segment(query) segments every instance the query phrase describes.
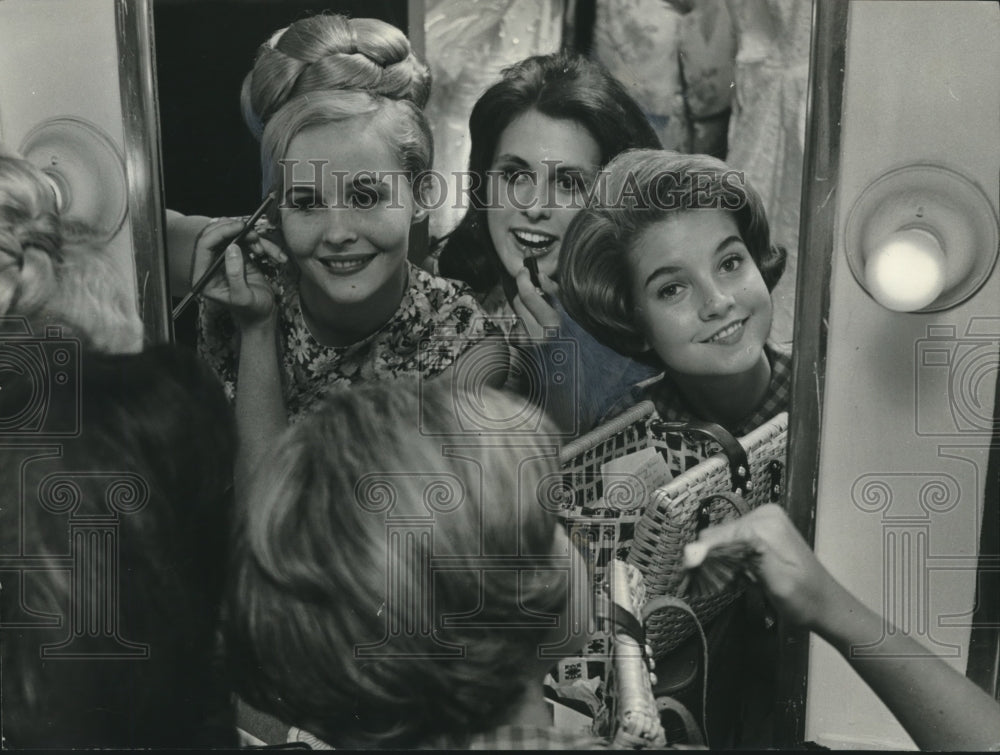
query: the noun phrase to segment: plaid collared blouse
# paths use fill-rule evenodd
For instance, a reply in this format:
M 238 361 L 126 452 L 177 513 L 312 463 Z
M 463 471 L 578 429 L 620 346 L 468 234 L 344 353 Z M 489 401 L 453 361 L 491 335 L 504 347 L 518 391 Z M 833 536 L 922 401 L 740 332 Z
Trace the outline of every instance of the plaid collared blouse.
M 790 347 L 769 342 L 763 347 L 771 367 L 770 381 L 764 398 L 752 412 L 729 430 L 736 437 L 743 436 L 765 423 L 779 413 L 789 409 L 791 389 L 791 352 Z M 656 377 L 637 384 L 621 399 L 615 403 L 602 421 L 607 421 L 643 400 L 653 400 L 659 418 L 665 421 L 687 421 L 699 419 L 683 398 L 681 394 L 666 376 L 662 374 Z

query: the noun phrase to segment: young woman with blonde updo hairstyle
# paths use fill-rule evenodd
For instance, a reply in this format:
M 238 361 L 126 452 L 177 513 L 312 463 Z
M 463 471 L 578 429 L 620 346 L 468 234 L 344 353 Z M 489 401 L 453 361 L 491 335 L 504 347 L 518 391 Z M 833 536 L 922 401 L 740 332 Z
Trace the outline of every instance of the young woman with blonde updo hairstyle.
M 225 249 L 226 267 L 203 292 L 198 325 L 198 350 L 221 378 L 235 404 L 241 443 L 240 477 L 268 453 L 277 431 L 319 407 L 329 389 L 407 376 L 429 379 L 452 373 L 459 358 L 475 355 L 501 363 L 509 361 L 504 343 L 483 340 L 493 329 L 473 294 L 464 285 L 432 275 L 408 262 L 410 227 L 424 217 L 423 181 L 433 162 L 431 130 L 420 107 L 426 100 L 431 79 L 426 67 L 415 58 L 403 33 L 384 22 L 330 15 L 304 19 L 273 35 L 261 48 L 243 87 L 244 117 L 260 140 L 264 195 L 274 191 L 277 198 L 264 224 L 248 237 L 249 263 L 237 247 L 225 247 L 242 228 L 242 219 L 175 218 L 168 243 L 176 295 L 198 277 L 215 254 Z M 186 228 L 188 238 L 179 240 L 177 227 Z
M 422 109 L 430 94 L 431 78 L 430 69 L 416 57 L 404 32 L 389 23 L 369 18 L 352 19 L 338 14 L 324 14 L 302 19 L 275 32 L 258 48 L 254 64 L 243 80 L 240 97 L 243 119 L 253 136 L 260 142 L 265 126 L 280 108 L 299 95 L 348 90 L 361 90 L 390 99 L 410 102 Z M 202 216 L 187 216 L 167 210 L 168 249 L 172 295 L 179 298 L 190 288 L 190 263 L 196 237 L 212 219 Z M 247 241 L 254 250 L 285 262 L 280 246 L 253 232 Z
M 110 353 L 128 353 L 140 351 L 143 345 L 143 329 L 128 282 L 102 248 L 93 242 L 89 228 L 61 217 L 54 188 L 42 172 L 29 162 L 4 152 L 0 145 L 0 317 L 24 318 L 37 336 L 43 335 L 46 325 L 60 325 L 64 335 L 77 338 L 87 348 Z M 5 329 L 21 327 L 8 320 Z

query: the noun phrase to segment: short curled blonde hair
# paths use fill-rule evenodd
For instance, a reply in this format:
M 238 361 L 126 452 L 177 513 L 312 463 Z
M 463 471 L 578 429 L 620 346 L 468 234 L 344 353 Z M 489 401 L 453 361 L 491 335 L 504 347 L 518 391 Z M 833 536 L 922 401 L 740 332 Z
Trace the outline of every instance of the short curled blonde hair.
M 430 96 L 431 72 L 414 54 L 405 33 L 390 24 L 373 18 L 352 19 L 338 14 L 325 14 L 302 19 L 277 32 L 259 48 L 254 66 L 243 82 L 241 100 L 244 119 L 253 134 L 259 138 L 271 117 L 293 98 L 305 94 L 348 89 L 363 90 L 392 99 L 408 101 L 422 109 Z
M 61 216 L 53 186 L 41 171 L 28 162 L 0 149 L 0 316 L 19 316 L 38 324 L 56 324 L 65 327 L 68 334 L 81 339 L 87 347 L 107 353 L 134 353 L 143 348 L 143 327 L 129 283 L 105 250 L 94 243 L 90 230 Z
M 634 314 L 627 257 L 630 247 L 646 228 L 674 214 L 708 207 L 733 212 L 740 235 L 770 292 L 785 270 L 786 250 L 771 243 L 768 223 L 762 199 L 742 174 L 722 161 L 708 155 L 684 154 L 663 150 L 633 149 L 616 156 L 604 169 L 605 190 L 601 202 L 580 211 L 568 227 L 559 260 L 560 298 L 570 316 L 604 344 L 626 355 L 657 361 L 647 348 L 645 335 L 640 332 Z
M 554 640 L 554 623 L 526 619 L 527 613 L 559 617 L 567 608 L 568 583 L 548 561 L 558 548 L 557 523 L 549 508 L 546 483 L 558 479 L 554 426 L 544 419 L 537 434 L 490 444 L 476 444 L 455 419 L 455 396 L 448 380 L 421 384 L 407 379 L 365 385 L 331 393 L 324 409 L 287 431 L 255 477 L 247 500 L 239 506 L 226 624 L 226 647 L 239 694 L 249 703 L 338 747 L 412 747 L 489 730 L 504 723 L 534 678 L 540 647 Z M 510 417 L 523 403 L 489 388 L 475 397 L 481 404 Z M 501 570 L 484 566 L 483 555 L 508 559 Z M 431 573 L 432 557 L 444 567 Z

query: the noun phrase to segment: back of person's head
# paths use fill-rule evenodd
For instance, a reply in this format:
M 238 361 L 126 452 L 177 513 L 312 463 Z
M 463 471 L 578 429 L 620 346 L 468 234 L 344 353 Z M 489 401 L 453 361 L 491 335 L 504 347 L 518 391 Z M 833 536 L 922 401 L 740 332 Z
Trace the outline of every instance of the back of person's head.
M 143 343 L 143 325 L 138 315 L 132 287 L 105 249 L 94 243 L 92 232 L 82 224 L 62 218 L 53 184 L 33 164 L 0 150 L 0 315 L 20 316 L 38 326 L 57 323 L 91 349 L 111 353 L 131 353 L 141 350 Z
M 606 202 L 583 209 L 573 220 L 566 234 L 560 260 L 560 298 L 570 316 L 606 345 L 634 357 L 646 353 L 646 339 L 636 326 L 627 259 L 628 251 L 645 229 L 675 214 L 709 208 L 733 213 L 739 233 L 769 290 L 773 290 L 784 270 L 786 250 L 771 243 L 768 223 L 762 199 L 743 174 L 716 158 L 706 155 L 636 149 L 620 154 L 606 166 Z
M 2 501 L 1 553 L 30 555 L 33 568 L 4 576 L 0 614 L 10 623 L 24 607 L 37 616 L 62 617 L 56 625 L 5 627 L 1 652 L 5 743 L 17 747 L 164 747 L 232 745 L 233 720 L 229 697 L 214 662 L 228 545 L 235 438 L 230 408 L 218 383 L 194 355 L 162 345 L 136 355 L 103 355 L 86 351 L 69 365 L 80 390 L 49 391 L 43 431 L 60 430 L 63 435 L 48 442 L 55 452 L 27 454 L 13 443 L 0 448 L 0 497 Z M 9 421 L 36 386 L 26 384 L 38 376 L 26 373 L 0 390 L 0 415 Z M 63 644 L 72 637 L 78 657 L 43 657 L 42 647 Z M 145 645 L 147 657 L 121 656 Z
M 244 79 L 241 96 L 244 118 L 251 131 L 259 137 L 272 116 L 293 98 L 301 95 L 348 89 L 366 91 L 392 99 L 408 101 L 422 109 L 430 94 L 431 76 L 428 68 L 414 54 L 405 33 L 388 23 L 372 18 L 350 18 L 337 14 L 325 14 L 302 19 L 277 32 L 261 45 L 253 68 Z
M 352 128 L 375 131 L 381 137 L 410 179 L 419 182 L 424 179 L 433 162 L 433 142 L 430 127 L 423 112 L 409 101 L 391 99 L 361 91 L 333 91 L 310 95 L 302 95 L 288 102 L 270 121 L 264 130 L 261 141 L 261 153 L 264 193 L 274 190 L 283 193 L 282 183 L 287 171 L 282 162 L 295 135 L 310 127 L 332 123 L 341 123 L 345 129 Z M 373 166 L 372 171 L 388 170 L 389 166 Z M 333 166 L 323 166 L 322 171 L 328 175 Z M 414 191 L 419 192 L 421 187 L 414 184 Z
M 559 547 L 555 520 L 538 501 L 538 488 L 556 474 L 552 427 L 546 420 L 537 435 L 475 447 L 453 418 L 455 397 L 446 381 L 424 385 L 404 380 L 369 385 L 333 394 L 324 409 L 288 431 L 256 476 L 252 492 L 238 511 L 232 588 L 228 599 L 226 643 L 238 691 L 251 705 L 307 730 L 336 747 L 413 747 L 444 737 L 468 735 L 503 724 L 529 684 L 541 682 L 538 649 L 553 637 L 552 623 L 532 622 L 526 611 L 558 616 L 566 607 L 567 582 L 543 561 Z M 498 416 L 514 416 L 524 403 L 488 389 L 475 399 Z M 486 565 L 481 557 L 507 558 L 506 572 Z
M 487 89 L 475 104 L 469 122 L 471 140 L 469 170 L 482 180 L 472 185 L 473 203 L 441 253 L 440 268 L 443 275 L 465 281 L 476 291 L 486 291 L 500 280 L 502 268 L 487 230 L 483 207 L 487 204 L 487 172 L 491 166 L 501 134 L 516 118 L 533 109 L 553 119 L 573 121 L 586 129 L 600 148 L 602 166 L 623 150 L 635 148 L 659 149 L 662 145 L 639 105 L 620 82 L 598 63 L 582 56 L 561 52 L 529 57 L 503 70 L 501 80 Z

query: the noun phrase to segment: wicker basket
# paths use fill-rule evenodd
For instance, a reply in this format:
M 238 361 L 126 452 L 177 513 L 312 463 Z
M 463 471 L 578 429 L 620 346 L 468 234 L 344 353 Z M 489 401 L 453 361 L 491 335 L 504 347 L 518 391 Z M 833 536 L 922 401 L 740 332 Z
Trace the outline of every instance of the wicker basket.
M 564 447 L 560 456 L 563 475 L 562 509 L 561 516 L 574 542 L 587 542 L 596 590 L 603 585 L 607 568 L 615 558 L 625 559 L 632 544 L 634 528 L 643 513 L 619 498 L 610 506 L 605 498 L 603 468 L 605 463 L 650 447 L 657 448 L 671 475 L 675 476 L 705 460 L 720 449 L 720 445 L 714 441 L 678 432 L 663 433 L 656 430 L 655 407 L 651 401 L 644 401 Z
M 658 421 L 653 402 L 645 401 L 564 447 L 561 456 L 563 478 L 562 517 L 574 542 L 588 550 L 596 591 L 607 593 L 611 582 L 609 571 L 616 560 L 625 561 L 633 548 L 633 533 L 645 514 L 640 508 L 623 505 L 620 499 L 609 505 L 607 498 L 615 498 L 614 492 L 604 490 L 604 464 L 650 447 L 657 449 L 674 479 L 704 463 L 723 448 L 722 443 L 668 426 Z M 564 660 L 563 669 L 571 669 L 575 677 L 599 675 L 604 682 L 603 694 L 610 720 L 599 717 L 595 727 L 596 733 L 613 736 L 617 747 L 661 747 L 661 739 L 634 730 L 630 718 L 644 719 L 649 711 L 665 705 L 684 708 L 670 698 L 655 700 L 647 678 L 634 673 L 623 676 L 614 670 L 614 660 L 623 661 L 623 653 L 635 652 L 634 644 L 628 641 L 620 648 L 612 630 L 607 628 L 594 634 L 584 655 Z M 679 612 L 676 617 L 658 610 L 648 618 L 661 624 L 669 616 L 685 634 L 695 630 L 690 614 Z M 634 609 L 638 609 L 650 597 L 655 597 L 643 580 L 634 597 Z M 692 721 L 688 728 L 688 743 L 700 742 L 701 734 Z M 631 578 L 646 576 L 638 565 L 627 567 Z M 682 616 L 687 616 L 687 626 L 683 625 Z M 648 640 L 650 630 L 648 624 L 645 631 Z
M 739 440 L 748 460 L 750 481 L 742 485 L 736 496 L 732 495 L 734 474 L 728 457 L 720 453 L 689 469 L 653 493 L 652 499 L 635 528 L 634 539 L 626 559 L 643 573 L 649 599 L 660 595 L 677 596 L 684 573 L 682 562 L 684 545 L 695 540 L 701 527 L 739 516 L 733 501 L 752 509 L 765 503 L 780 501 L 784 486 L 787 433 L 787 413 L 782 413 Z M 647 636 L 655 656 L 659 657 L 673 649 L 697 630 L 694 623 L 684 612 L 669 610 L 650 615 L 646 620 Z M 705 597 L 687 599 L 688 603 L 701 623 L 708 622 L 740 595 L 740 588 L 729 587 L 722 591 Z

